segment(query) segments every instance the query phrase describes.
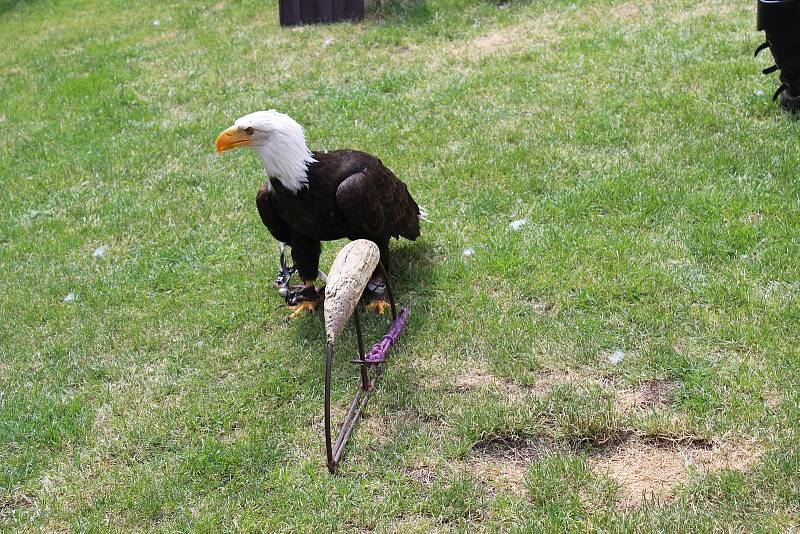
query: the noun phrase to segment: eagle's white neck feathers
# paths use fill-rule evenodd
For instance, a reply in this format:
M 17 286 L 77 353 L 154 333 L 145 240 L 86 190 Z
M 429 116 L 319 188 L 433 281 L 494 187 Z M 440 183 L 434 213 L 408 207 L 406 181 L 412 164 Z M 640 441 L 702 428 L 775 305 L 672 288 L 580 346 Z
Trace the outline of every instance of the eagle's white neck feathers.
M 286 189 L 295 193 L 308 185 L 308 165 L 316 161 L 307 146 L 302 126 L 287 115 L 273 110 L 252 113 L 237 120 L 235 125 L 244 128 L 251 127 L 255 129 L 252 146 L 259 154 L 263 162 L 266 174 L 270 177 L 279 180 Z

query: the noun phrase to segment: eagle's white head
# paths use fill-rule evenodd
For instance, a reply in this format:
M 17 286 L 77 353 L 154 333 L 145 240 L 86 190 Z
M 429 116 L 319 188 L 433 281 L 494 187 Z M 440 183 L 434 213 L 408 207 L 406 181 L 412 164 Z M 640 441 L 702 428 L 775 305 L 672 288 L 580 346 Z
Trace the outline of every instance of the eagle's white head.
M 279 180 L 289 191 L 296 192 L 308 185 L 307 171 L 308 165 L 316 161 L 307 147 L 302 126 L 287 115 L 274 110 L 253 112 L 236 120 L 234 125 L 220 133 L 216 140 L 216 150 L 221 153 L 228 149 L 243 146 L 249 146 L 256 150 L 262 159 L 266 174 Z

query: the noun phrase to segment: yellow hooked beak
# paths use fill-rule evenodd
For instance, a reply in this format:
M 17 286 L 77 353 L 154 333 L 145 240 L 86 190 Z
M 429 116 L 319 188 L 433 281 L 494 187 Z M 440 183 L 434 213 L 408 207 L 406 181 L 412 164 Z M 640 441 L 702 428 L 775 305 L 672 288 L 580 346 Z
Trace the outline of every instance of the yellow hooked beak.
M 216 151 L 221 153 L 229 149 L 253 144 L 252 138 L 242 129 L 236 126 L 231 126 L 219 134 L 216 140 Z

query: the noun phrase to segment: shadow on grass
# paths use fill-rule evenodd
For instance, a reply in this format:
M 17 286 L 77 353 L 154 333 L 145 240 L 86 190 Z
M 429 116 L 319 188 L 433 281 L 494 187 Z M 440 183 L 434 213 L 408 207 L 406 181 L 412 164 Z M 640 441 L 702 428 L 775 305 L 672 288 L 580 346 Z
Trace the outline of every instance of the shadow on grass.
M 38 0 L 0 0 L 0 16 L 17 8 L 24 5 L 33 3 Z
M 403 241 L 399 243 L 393 243 L 390 251 L 391 257 L 391 269 L 390 276 L 395 293 L 401 296 L 405 292 L 426 293 L 432 277 L 435 264 L 432 259 L 430 244 L 424 241 L 419 241 L 411 243 Z

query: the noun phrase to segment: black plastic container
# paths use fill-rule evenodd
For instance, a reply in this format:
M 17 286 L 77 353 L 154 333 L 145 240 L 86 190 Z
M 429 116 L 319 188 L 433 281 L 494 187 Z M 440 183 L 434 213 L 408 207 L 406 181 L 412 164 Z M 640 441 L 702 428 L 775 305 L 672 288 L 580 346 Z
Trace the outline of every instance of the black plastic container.
M 364 0 L 279 0 L 279 9 L 280 25 L 287 26 L 300 24 L 323 23 L 334 22 L 342 20 L 362 20 L 364 15 Z

